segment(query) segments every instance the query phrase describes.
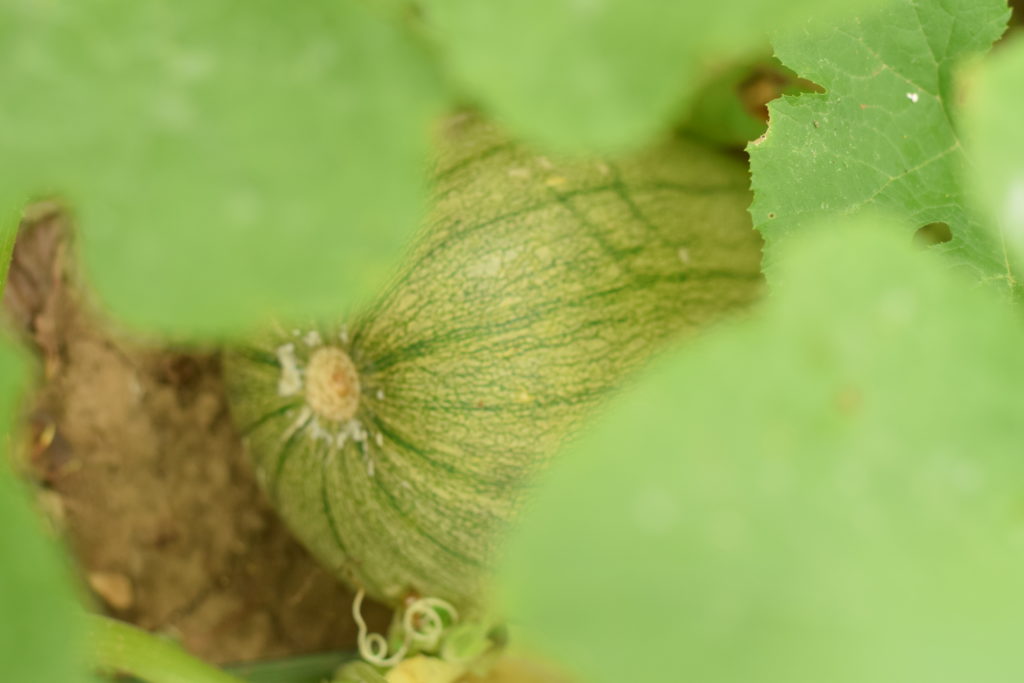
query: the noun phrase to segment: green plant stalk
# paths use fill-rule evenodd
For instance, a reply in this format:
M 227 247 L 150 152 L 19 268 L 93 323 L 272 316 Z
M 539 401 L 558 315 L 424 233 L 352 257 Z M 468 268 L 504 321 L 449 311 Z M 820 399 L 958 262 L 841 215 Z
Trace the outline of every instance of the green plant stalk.
M 226 666 L 228 671 L 244 679 L 249 683 L 320 683 L 331 680 L 334 673 L 340 666 L 358 659 L 358 655 L 353 652 L 332 652 Z
M 220 670 L 188 654 L 179 646 L 130 625 L 105 617 L 91 615 L 88 617 L 90 649 L 95 667 L 104 672 L 128 674 L 149 683 L 243 683 L 241 679 Z

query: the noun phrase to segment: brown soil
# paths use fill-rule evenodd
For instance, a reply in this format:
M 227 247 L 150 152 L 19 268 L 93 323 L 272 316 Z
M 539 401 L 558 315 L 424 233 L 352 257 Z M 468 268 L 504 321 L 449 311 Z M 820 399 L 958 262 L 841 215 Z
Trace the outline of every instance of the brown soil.
M 219 663 L 354 647 L 355 630 L 350 614 L 352 594 L 318 566 L 288 534 L 261 496 L 228 413 L 216 351 L 170 350 L 133 341 L 101 321 L 79 286 L 71 265 L 67 223 L 52 207 L 38 206 L 22 228 L 3 304 L 17 329 L 39 358 L 39 384 L 27 404 L 25 468 L 39 484 L 39 502 L 68 544 L 98 609 L 117 617 L 172 636 L 197 655 Z M 370 607 L 371 626 L 381 630 L 387 621 L 384 609 Z

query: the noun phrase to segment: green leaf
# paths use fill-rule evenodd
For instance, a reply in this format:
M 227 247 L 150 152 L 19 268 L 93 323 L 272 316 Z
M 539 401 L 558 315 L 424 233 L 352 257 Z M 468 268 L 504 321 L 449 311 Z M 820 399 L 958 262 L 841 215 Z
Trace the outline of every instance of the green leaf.
M 939 221 L 948 225 L 954 238 L 940 248 L 960 267 L 1007 290 L 1016 284 L 1000 244 L 966 211 L 960 178 L 966 159 L 955 125 L 953 73 L 958 62 L 986 51 L 1005 29 L 1009 13 L 1005 0 L 892 0 L 883 10 L 828 27 L 818 24 L 776 39 L 776 53 L 785 65 L 826 88 L 826 93 L 781 98 L 770 105 L 770 125 L 766 138 L 749 146 L 755 198 L 751 210 L 755 225 L 766 238 L 766 271 L 771 280 L 779 244 L 813 224 L 822 226 L 821 217 L 884 210 L 905 220 L 908 242 L 914 229 Z
M 961 281 L 930 253 L 913 252 L 895 225 L 860 223 L 810 231 L 779 258 L 784 281 L 759 314 L 666 359 L 613 404 L 605 419 L 556 464 L 506 553 L 502 583 L 511 623 L 519 624 L 547 655 L 560 658 L 592 683 L 686 681 L 709 683 L 884 683 L 1024 680 L 1018 637 L 1024 627 L 1024 549 L 1020 505 L 1023 471 L 1020 387 L 1024 372 L 1024 328 L 999 296 Z
M 470 0 L 424 0 L 428 23 L 436 28 L 453 74 L 479 100 L 514 131 L 551 149 L 589 152 L 618 150 L 647 142 L 683 110 L 701 81 L 704 68 L 715 60 L 743 53 L 765 43 L 768 28 L 785 26 L 809 12 L 822 13 L 841 6 L 847 9 L 868 4 L 863 0 L 843 3 L 802 0 L 720 0 L 714 3 L 667 0 L 517 0 L 513 2 Z
M 979 205 L 1014 254 L 1018 265 L 1024 263 L 1024 128 L 1021 124 L 1024 100 L 1024 39 L 1019 35 L 978 70 L 968 92 L 970 96 L 965 112 L 964 126 L 973 163 L 968 179 Z
M 51 540 L 45 536 L 42 526 L 31 509 L 26 493 L 11 473 L 9 451 L 14 406 L 25 376 L 23 360 L 4 339 L 0 339 L 0 679 L 22 683 L 73 683 L 85 681 L 84 634 L 64 558 Z
M 70 205 L 81 226 L 81 248 L 89 275 L 108 307 L 131 323 L 178 333 L 220 334 L 239 330 L 275 313 L 293 319 L 336 314 L 378 286 L 419 221 L 429 122 L 440 106 L 439 84 L 427 58 L 401 31 L 352 1 L 316 0 L 295 4 L 263 0 L 185 0 L 173 4 L 154 0 L 83 0 L 76 2 L 11 1 L 0 6 L 0 82 L 5 83 L 0 113 L 0 198 L 6 211 L 34 196 L 56 193 Z

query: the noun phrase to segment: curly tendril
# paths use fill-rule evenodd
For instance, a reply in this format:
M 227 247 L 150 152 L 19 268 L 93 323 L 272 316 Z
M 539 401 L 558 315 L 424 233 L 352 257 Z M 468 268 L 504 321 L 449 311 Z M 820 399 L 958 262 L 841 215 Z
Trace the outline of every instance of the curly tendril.
M 409 634 L 414 644 L 425 650 L 433 650 L 437 648 L 445 631 L 445 626 L 438 610 L 447 611 L 453 625 L 458 621 L 458 614 L 454 607 L 448 602 L 438 598 L 427 598 L 418 598 L 406 608 L 402 621 L 405 633 Z
M 387 638 L 382 634 L 370 632 L 361 612 L 365 591 L 361 589 L 357 592 L 353 602 L 352 613 L 358 629 L 358 647 L 361 657 L 367 662 L 376 666 L 388 668 L 393 667 L 401 662 L 413 647 L 429 651 L 437 648 L 446 630 L 440 611 L 448 613 L 452 626 L 458 621 L 458 614 L 454 607 L 446 601 L 438 598 L 418 598 L 405 609 L 402 619 L 404 638 L 402 645 L 394 652 L 389 654 L 390 647 Z

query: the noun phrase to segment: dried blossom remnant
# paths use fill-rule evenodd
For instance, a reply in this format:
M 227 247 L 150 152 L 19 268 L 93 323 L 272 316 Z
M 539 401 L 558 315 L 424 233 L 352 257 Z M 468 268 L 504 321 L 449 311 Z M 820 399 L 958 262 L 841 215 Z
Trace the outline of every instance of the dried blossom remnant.
M 358 409 L 360 397 L 360 384 L 357 370 L 346 352 L 337 347 L 323 347 L 318 349 L 311 355 L 306 371 L 306 400 L 311 409 L 320 416 L 333 421 L 346 421 L 354 417 Z

